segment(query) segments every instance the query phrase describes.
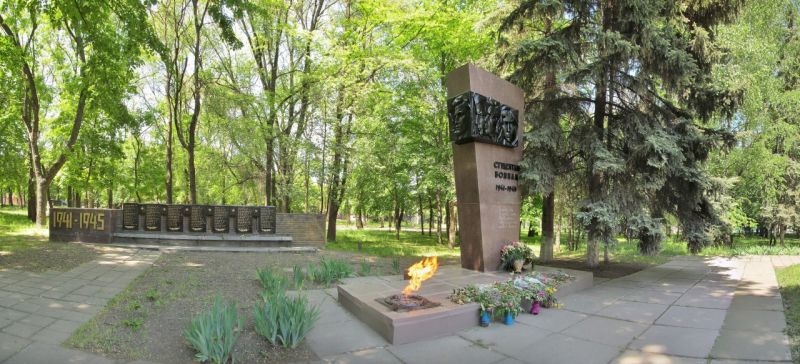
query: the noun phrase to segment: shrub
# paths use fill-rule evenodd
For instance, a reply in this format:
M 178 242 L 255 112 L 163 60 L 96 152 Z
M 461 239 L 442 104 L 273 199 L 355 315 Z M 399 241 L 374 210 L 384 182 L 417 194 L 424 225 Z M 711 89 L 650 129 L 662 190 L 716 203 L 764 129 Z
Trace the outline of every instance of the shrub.
M 285 276 L 281 274 L 273 272 L 270 268 L 266 267 L 257 271 L 257 276 L 263 287 L 266 291 L 271 292 L 285 291 L 288 284 L 287 280 Z
M 238 319 L 237 307 L 235 303 L 223 304 L 221 297 L 217 296 L 211 309 L 201 313 L 193 318 L 190 325 L 184 332 L 184 336 L 197 352 L 195 358 L 199 361 L 211 361 L 212 363 L 223 364 L 233 359 L 232 354 L 233 348 L 238 337 L 242 326 L 242 321 Z
M 305 279 L 305 274 L 300 266 L 294 264 L 293 269 L 293 277 L 294 289 L 298 290 L 303 288 L 304 283 Z
M 323 258 L 320 262 L 318 268 L 311 265 L 308 268 L 308 277 L 313 281 L 319 284 L 324 284 L 325 286 L 329 286 L 333 283 L 337 282 L 344 278 L 350 277 L 353 272 L 353 268 L 348 262 L 339 260 Z
M 401 271 L 400 261 L 399 258 L 393 256 L 392 263 L 393 270 L 395 274 L 399 274 Z
M 360 268 L 359 275 L 362 276 L 369 276 L 371 272 L 372 266 L 370 263 L 365 260 L 360 263 Z
M 297 347 L 313 327 L 319 317 L 319 308 L 309 305 L 307 298 L 302 295 L 294 297 L 287 297 L 284 292 L 264 296 L 264 301 L 254 307 L 254 324 L 257 333 L 267 339 L 271 344 L 291 348 Z

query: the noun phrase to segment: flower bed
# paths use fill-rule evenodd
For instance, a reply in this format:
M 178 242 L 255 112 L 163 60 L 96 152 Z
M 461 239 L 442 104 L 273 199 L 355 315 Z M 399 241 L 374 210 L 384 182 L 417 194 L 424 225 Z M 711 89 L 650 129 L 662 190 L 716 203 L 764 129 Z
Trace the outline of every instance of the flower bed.
M 539 311 L 534 312 L 534 306 L 539 305 L 546 308 L 560 306 L 554 294 L 562 284 L 573 280 L 576 278 L 559 270 L 554 272 L 533 272 L 523 275 L 519 275 L 507 281 L 490 284 L 470 285 L 453 291 L 449 298 L 453 303 L 464 304 L 473 302 L 479 304 L 482 316 L 485 311 L 496 317 L 504 318 L 509 325 L 517 315 L 525 309 L 535 314 Z

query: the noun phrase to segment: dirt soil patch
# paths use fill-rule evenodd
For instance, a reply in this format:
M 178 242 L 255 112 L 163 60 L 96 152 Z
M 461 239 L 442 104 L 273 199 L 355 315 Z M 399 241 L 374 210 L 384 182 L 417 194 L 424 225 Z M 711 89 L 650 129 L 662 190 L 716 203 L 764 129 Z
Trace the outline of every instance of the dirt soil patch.
M 535 262 L 539 264 L 546 266 L 578 270 L 592 272 L 596 278 L 606 278 L 613 279 L 632 274 L 653 266 L 653 264 L 633 262 L 616 262 L 612 261 L 607 264 L 601 262 L 599 266 L 593 269 L 586 266 L 585 259 L 559 258 L 545 263 Z
M 396 267 L 407 267 L 420 258 L 408 257 L 393 259 L 330 251 L 321 251 L 316 253 L 246 253 L 166 252 L 144 273 L 140 276 L 123 292 L 110 301 L 105 310 L 78 330 L 67 343 L 74 347 L 118 359 L 133 360 L 142 359 L 168 363 L 191 362 L 195 353 L 183 337 L 183 332 L 195 314 L 210 307 L 217 294 L 227 301 L 237 302 L 240 316 L 245 323 L 234 350 L 236 362 L 246 363 L 311 361 L 318 359 L 305 343 L 293 350 L 272 346 L 255 332 L 252 320 L 252 308 L 259 300 L 262 289 L 256 278 L 257 269 L 267 267 L 286 273 L 291 283 L 291 269 L 296 265 L 304 268 L 311 264 L 316 265 L 323 257 L 346 260 L 352 264 L 356 275 L 376 275 L 397 274 Z M 457 259 L 444 259 L 444 264 L 455 264 Z M 323 287 L 306 284 L 306 289 L 318 289 Z
M 101 249 L 91 245 L 85 245 L 78 243 L 51 242 L 44 240 L 39 242 L 28 244 L 23 248 L 19 248 L 11 251 L 3 251 L 0 248 L 0 269 L 13 269 L 32 272 L 43 272 L 49 270 L 63 272 L 95 259 L 102 253 Z

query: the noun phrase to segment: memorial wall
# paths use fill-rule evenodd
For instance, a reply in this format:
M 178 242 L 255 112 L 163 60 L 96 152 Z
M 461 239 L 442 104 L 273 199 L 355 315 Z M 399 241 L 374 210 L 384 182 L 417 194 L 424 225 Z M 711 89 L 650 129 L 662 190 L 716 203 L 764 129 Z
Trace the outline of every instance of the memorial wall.
M 324 216 L 320 214 L 307 214 L 277 213 L 275 206 L 188 205 L 144 204 L 126 203 L 119 209 L 52 208 L 50 212 L 50 241 L 75 241 L 97 243 L 113 243 L 115 239 L 128 243 L 139 238 L 142 242 L 169 241 L 177 245 L 182 241 L 192 241 L 191 245 L 204 244 L 205 241 L 224 241 L 228 245 L 237 241 L 248 241 L 247 246 L 257 246 L 259 242 L 291 242 L 291 245 L 324 245 Z

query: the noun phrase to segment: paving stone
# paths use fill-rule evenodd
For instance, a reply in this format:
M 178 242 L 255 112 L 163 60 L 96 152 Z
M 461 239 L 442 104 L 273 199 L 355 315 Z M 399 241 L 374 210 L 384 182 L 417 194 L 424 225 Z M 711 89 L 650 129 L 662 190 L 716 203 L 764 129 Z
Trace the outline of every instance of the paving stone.
M 496 322 L 488 327 L 476 327 L 462 332 L 458 335 L 481 346 L 489 348 L 507 355 L 513 355 L 518 353 L 523 349 L 550 335 L 552 332 L 518 323 L 511 326 L 504 325 Z
M 316 325 L 309 333 L 307 337 L 308 342 L 313 351 L 320 357 L 334 355 L 386 345 L 387 343 L 381 336 L 361 322 L 356 320 L 323 325 Z
M 9 359 L 5 364 L 24 364 L 47 363 L 76 363 L 99 364 L 113 364 L 113 361 L 99 356 L 74 350 L 63 348 L 58 346 L 39 343 L 35 343 L 30 345 Z
M 710 291 L 703 289 L 698 290 L 689 291 L 674 303 L 674 305 L 703 308 L 726 309 L 730 306 L 733 298 L 733 293 L 724 295 L 721 294 L 715 295 Z
M 91 296 L 103 289 L 105 287 L 94 285 L 86 285 L 72 292 L 73 294 L 78 295 Z
M 25 338 L 30 338 L 34 334 L 43 328 L 39 326 L 35 326 L 16 322 L 8 326 L 3 329 L 2 331 L 9 334 Z
M 764 331 L 767 332 L 782 332 L 786 327 L 786 320 L 782 311 L 752 310 L 729 310 L 722 328 L 726 330 Z
M 582 292 L 569 295 L 566 297 L 560 300 L 566 310 L 568 310 L 582 313 L 593 314 L 603 309 L 612 305 L 619 300 L 615 297 L 607 297 L 599 296 L 594 294 Z
M 29 325 L 43 328 L 53 323 L 55 319 L 45 316 L 33 314 L 19 320 L 18 322 Z
M 524 324 L 547 330 L 553 332 L 559 332 L 585 319 L 590 316 L 586 314 L 560 309 L 542 309 L 539 315 L 520 314 L 515 320 Z
M 668 307 L 667 305 L 655 304 L 639 302 L 625 301 L 620 301 L 597 312 L 597 315 L 625 320 L 647 323 L 653 323 Z
M 670 278 L 666 278 L 654 282 L 649 285 L 645 288 L 653 290 L 659 290 L 671 292 L 683 293 L 687 291 L 695 285 L 699 280 L 684 279 Z
M 21 350 L 30 344 L 32 344 L 30 340 L 7 334 L 0 332 L 0 362 L 6 363 L 3 361 L 14 355 Z
M 712 330 L 654 325 L 630 344 L 631 348 L 640 350 L 645 352 L 700 358 L 705 358 L 710 353 L 719 332 L 718 330 Z
M 780 296 L 761 296 L 747 295 L 741 294 L 743 295 L 736 295 L 733 299 L 730 306 L 730 310 L 750 309 L 784 311 L 783 303 Z
M 501 360 L 491 364 L 525 364 L 525 362 L 512 358 L 505 358 Z
M 629 295 L 622 297 L 621 300 L 628 301 L 651 303 L 668 305 L 672 304 L 681 297 L 681 293 L 647 289 L 641 289 Z
M 404 362 L 409 363 L 438 363 L 442 364 L 451 363 L 455 364 L 470 363 L 494 363 L 505 357 L 488 349 L 479 346 L 458 336 L 447 336 L 445 337 L 396 346 L 391 346 L 387 349 Z
M 55 345 L 59 345 L 68 339 L 71 335 L 71 333 L 67 333 L 54 330 L 49 330 L 45 329 L 38 332 L 29 338 L 33 341 L 43 343 Z
M 712 357 L 724 359 L 760 360 L 783 361 L 791 361 L 791 356 L 789 349 L 789 341 L 785 334 L 777 332 L 736 331 L 722 329 L 711 353 Z
M 0 319 L 6 319 L 14 321 L 18 320 L 25 317 L 29 315 L 29 313 L 21 311 L 10 309 L 0 309 Z
M 671 306 L 656 322 L 656 324 L 672 326 L 718 330 L 722 327 L 727 311 L 725 310 L 675 306 Z
M 390 352 L 384 348 L 374 348 L 336 356 L 327 357 L 320 360 L 324 363 L 345 364 L 370 364 L 374 363 L 379 364 L 401 364 L 402 362 Z
M 648 324 L 606 318 L 602 317 L 590 317 L 576 324 L 561 332 L 562 334 L 580 339 L 623 348 L 635 337 L 639 335 L 648 328 Z
M 528 363 L 545 364 L 559 364 L 570 363 L 593 364 L 605 364 L 619 355 L 620 349 L 616 347 L 601 344 L 578 339 L 560 334 L 553 334 L 542 340 L 537 342 L 521 352 L 515 358 Z
M 64 333 L 71 334 L 80 327 L 81 323 L 65 320 L 57 320 L 44 329 L 50 331 L 58 331 Z
M 635 351 L 627 351 L 611 362 L 613 364 L 707 364 L 707 359 L 681 357 L 665 355 L 656 353 L 651 353 Z
M 708 364 L 789 364 L 793 362 L 789 361 L 768 361 L 770 362 L 763 361 L 745 360 L 723 359 L 712 359 Z

